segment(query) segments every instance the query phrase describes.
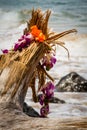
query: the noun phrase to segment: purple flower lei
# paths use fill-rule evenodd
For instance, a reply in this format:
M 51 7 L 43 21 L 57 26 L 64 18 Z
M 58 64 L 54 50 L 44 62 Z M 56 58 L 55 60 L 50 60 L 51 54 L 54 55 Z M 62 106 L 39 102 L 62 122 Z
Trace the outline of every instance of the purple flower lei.
M 19 39 L 18 40 L 15 44 L 14 49 L 14 51 L 20 50 L 20 51 L 24 48 L 28 47 L 33 40 L 33 36 L 30 32 L 29 34 L 24 35 Z
M 19 38 L 18 40 L 15 44 L 13 50 L 15 51 L 20 50 L 18 51 L 22 51 L 22 49 L 27 47 L 31 44 L 34 39 L 33 35 L 30 33 L 28 34 L 24 34 L 26 35 L 21 36 L 20 40 Z M 9 50 L 5 49 L 1 51 L 5 54 L 9 52 Z
M 47 116 L 49 112 L 49 101 L 54 95 L 54 91 L 55 87 L 53 83 L 49 81 L 49 82 L 46 83 L 40 91 L 43 93 L 39 95 L 39 102 L 42 107 L 41 106 L 40 113 L 42 117 L 47 117 Z
M 8 53 L 8 49 L 6 49 L 2 50 L 3 53 L 6 54 Z
M 53 67 L 56 62 L 56 58 L 54 56 L 50 55 L 48 58 L 48 56 L 44 56 L 43 60 L 42 61 L 42 66 L 46 68 L 47 71 L 48 69 L 48 71 Z

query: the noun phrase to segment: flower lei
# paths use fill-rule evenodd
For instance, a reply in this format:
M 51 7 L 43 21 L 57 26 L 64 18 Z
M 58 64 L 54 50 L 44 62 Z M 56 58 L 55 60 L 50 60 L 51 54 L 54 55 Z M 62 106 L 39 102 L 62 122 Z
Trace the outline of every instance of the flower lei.
M 40 43 L 44 42 L 46 39 L 45 35 L 42 33 L 42 30 L 39 30 L 37 26 L 35 25 L 30 28 L 30 32 L 21 36 L 20 40 L 19 38 L 18 40 L 15 44 L 13 50 L 14 51 L 21 51 L 25 48 L 27 48 L 31 43 L 32 45 L 33 41 L 38 41 Z M 51 82 L 47 82 L 42 88 L 40 91 L 42 93 L 38 96 L 38 100 L 41 106 L 42 106 L 40 110 L 40 113 L 42 117 L 46 117 L 49 112 L 49 103 L 50 99 L 54 96 L 54 89 L 55 87 L 53 83 Z M 47 53 L 43 58 L 41 61 L 41 65 L 48 71 L 49 70 L 53 67 L 56 62 L 56 60 L 55 56 L 50 53 Z M 10 51 L 6 49 L 1 51 L 4 52 L 2 53 L 6 54 Z
M 54 96 L 54 89 L 55 87 L 53 83 L 49 81 L 49 82 L 46 83 L 40 91 L 43 93 L 41 94 L 40 94 L 38 98 L 39 102 L 41 105 L 42 106 L 40 110 L 40 113 L 42 117 L 46 117 L 49 112 L 49 103 L 50 99 Z

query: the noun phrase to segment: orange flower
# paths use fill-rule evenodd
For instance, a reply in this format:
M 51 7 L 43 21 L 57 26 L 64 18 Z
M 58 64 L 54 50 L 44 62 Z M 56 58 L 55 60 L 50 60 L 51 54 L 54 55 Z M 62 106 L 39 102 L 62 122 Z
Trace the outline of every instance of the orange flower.
M 45 35 L 42 33 L 41 32 L 37 38 L 36 36 L 36 40 L 40 41 L 38 42 L 43 42 L 45 39 Z
M 35 25 L 31 27 L 31 34 L 36 38 L 34 39 L 40 42 L 43 42 L 45 40 L 45 36 L 42 32 L 42 31 L 38 29 L 36 25 Z
M 31 33 L 34 37 L 38 37 L 41 32 L 42 31 L 38 29 L 36 25 L 35 25 L 31 27 Z
M 31 28 L 31 30 L 36 29 L 38 29 L 36 25 L 33 25 Z

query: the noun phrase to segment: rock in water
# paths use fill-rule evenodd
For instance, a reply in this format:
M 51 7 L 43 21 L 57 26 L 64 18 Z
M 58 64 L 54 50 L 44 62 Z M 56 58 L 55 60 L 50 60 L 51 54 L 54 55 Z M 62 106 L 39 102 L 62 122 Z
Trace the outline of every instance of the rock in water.
M 57 91 L 64 92 L 87 92 L 87 80 L 85 79 L 75 72 L 72 72 L 68 74 L 62 78 L 60 80 L 56 86 Z
M 37 112 L 30 106 L 28 106 L 24 101 L 23 108 L 23 112 L 29 116 L 34 117 L 39 117 L 41 116 L 37 113 L 39 112 Z

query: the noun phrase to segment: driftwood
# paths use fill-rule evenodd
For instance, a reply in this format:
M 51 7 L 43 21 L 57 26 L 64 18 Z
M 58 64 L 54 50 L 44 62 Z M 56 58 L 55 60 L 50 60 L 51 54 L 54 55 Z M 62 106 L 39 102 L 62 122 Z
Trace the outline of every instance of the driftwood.
M 51 34 L 48 30 L 48 22 L 50 14 L 50 11 L 48 11 L 44 14 L 39 10 L 34 11 L 33 9 L 32 13 L 32 17 L 30 21 L 28 21 L 27 27 L 24 31 L 24 35 L 25 34 L 30 31 L 30 27 L 36 24 L 38 28 L 42 30 L 43 34 L 46 36 L 46 40 L 42 43 L 37 42 L 35 41 L 28 47 L 24 49 L 20 52 L 21 51 L 16 51 L 16 52 L 12 50 L 7 54 L 0 55 L 0 130 L 29 130 L 29 129 L 33 130 L 35 129 L 40 130 L 44 130 L 48 129 L 53 130 L 61 130 L 59 129 L 66 130 L 71 130 L 77 128 L 75 129 L 81 130 L 78 128 L 87 128 L 86 122 L 87 124 L 87 122 L 85 118 L 79 119 L 71 119 L 64 120 L 60 119 L 61 120 L 51 119 L 36 119 L 29 117 L 22 112 L 23 110 L 23 105 L 27 91 L 29 86 L 32 88 L 33 96 L 34 101 L 37 101 L 37 97 L 35 89 L 35 81 L 37 77 L 39 79 L 39 83 L 38 85 L 39 89 L 45 82 L 46 77 L 50 78 L 52 81 L 53 79 L 45 70 L 41 65 L 40 62 L 44 55 L 50 51 L 55 44 L 57 44 L 63 47 L 68 51 L 67 48 L 64 47 L 64 43 L 58 41 L 59 38 L 69 33 L 76 32 L 76 30 L 75 29 L 63 32 L 64 33 L 57 34 L 55 35 L 52 31 Z M 63 124 L 64 122 L 64 126 L 62 126 Z M 46 124 L 44 123 L 49 122 Z M 66 122 L 69 121 L 69 123 Z M 78 124 L 80 123 L 81 125 Z

